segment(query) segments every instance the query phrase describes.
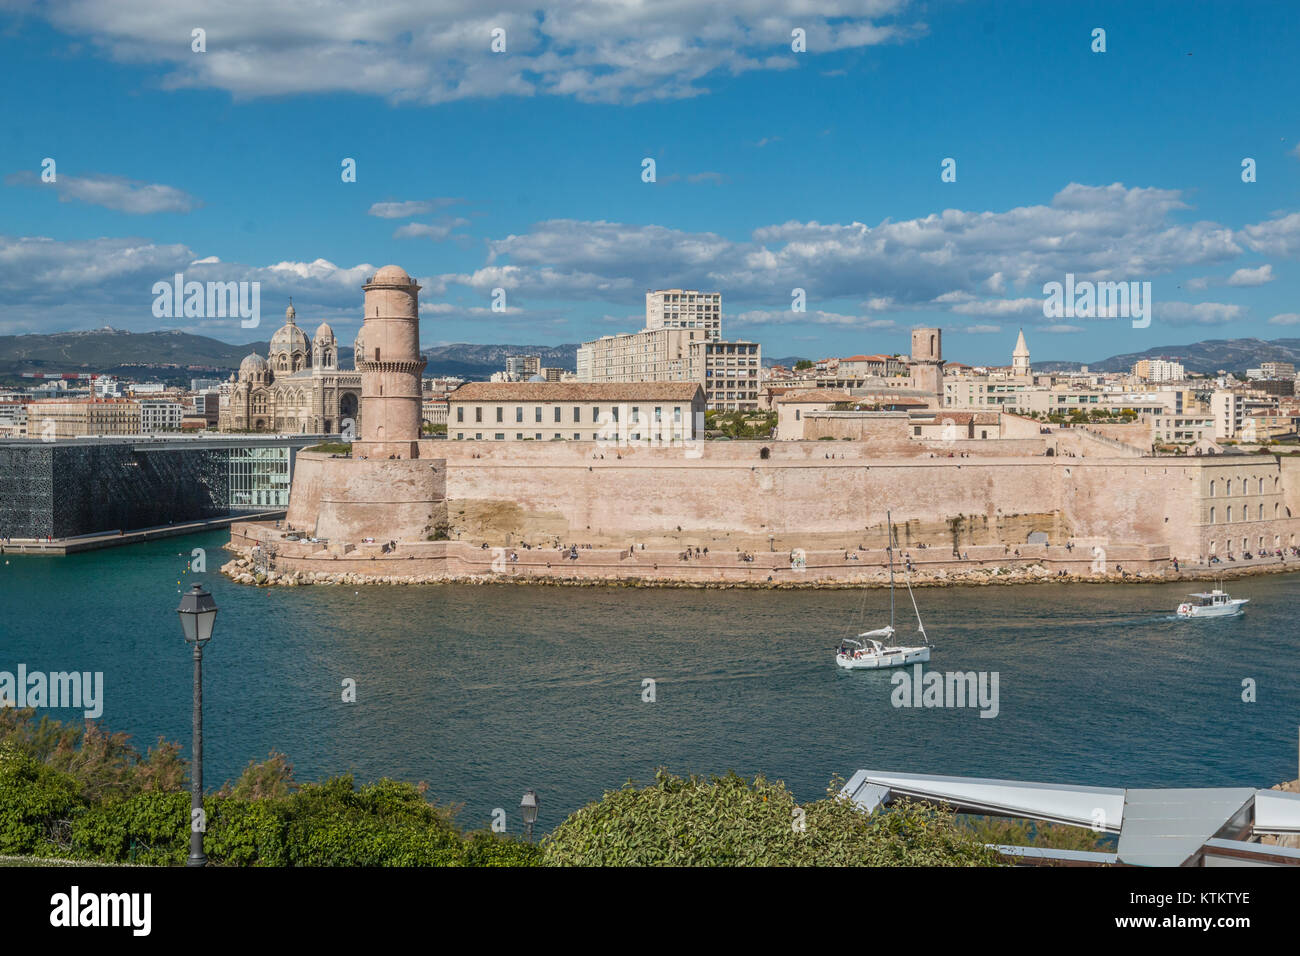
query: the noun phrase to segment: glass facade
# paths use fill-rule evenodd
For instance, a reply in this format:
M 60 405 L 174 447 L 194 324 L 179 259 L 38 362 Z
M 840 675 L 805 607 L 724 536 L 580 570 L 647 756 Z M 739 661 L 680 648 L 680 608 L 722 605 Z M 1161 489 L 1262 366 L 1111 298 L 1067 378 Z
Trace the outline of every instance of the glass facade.
M 288 508 L 291 480 L 291 447 L 270 447 L 233 448 L 229 450 L 229 505 L 232 510 L 263 508 Z

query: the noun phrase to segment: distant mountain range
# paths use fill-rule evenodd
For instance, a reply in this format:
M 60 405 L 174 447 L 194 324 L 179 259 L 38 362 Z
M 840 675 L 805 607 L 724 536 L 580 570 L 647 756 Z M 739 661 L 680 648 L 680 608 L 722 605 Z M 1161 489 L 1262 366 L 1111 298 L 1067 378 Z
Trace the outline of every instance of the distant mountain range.
M 504 370 L 507 357 L 523 355 L 539 355 L 541 367 L 556 367 L 572 371 L 576 369 L 577 344 L 563 344 L 555 347 L 534 345 L 484 345 L 459 343 L 420 350 L 428 361 L 425 375 L 430 376 L 456 376 L 468 379 L 487 379 L 492 373 Z
M 225 377 L 237 369 L 243 358 L 252 352 L 267 356 L 270 342 L 264 340 L 234 345 L 212 338 L 176 330 L 137 333 L 107 328 L 93 330 L 0 337 L 0 376 L 12 377 L 24 372 L 59 373 L 104 373 L 181 383 L 195 377 Z M 577 344 L 554 346 L 453 344 L 421 350 L 428 361 L 427 376 L 453 375 L 469 379 L 484 379 L 504 368 L 507 356 L 530 354 L 539 355 L 543 367 L 575 368 Z M 353 358 L 351 346 L 339 346 L 340 366 L 351 367 Z
M 94 372 L 187 383 L 191 377 L 227 377 L 251 351 L 266 356 L 269 346 L 266 340 L 237 345 L 177 330 L 136 333 L 102 327 L 98 330 L 0 337 L 0 376 L 11 377 L 23 372 Z M 1094 371 L 1125 371 L 1141 358 L 1161 358 L 1182 362 L 1189 371 L 1212 374 L 1221 369 L 1240 372 L 1266 361 L 1300 362 L 1300 338 L 1270 340 L 1242 338 L 1209 340 L 1188 345 L 1162 346 L 1085 363 Z M 426 375 L 484 379 L 504 368 L 508 356 L 539 355 L 542 367 L 576 368 L 576 345 L 505 345 L 457 343 L 421 350 L 428 361 Z M 1033 368 L 1044 372 L 1079 369 L 1080 362 L 1035 362 Z M 341 345 L 339 359 L 344 368 L 352 365 L 352 348 Z M 793 366 L 799 356 L 767 359 L 763 363 Z
M 1300 366 L 1300 338 L 1265 340 L 1255 338 L 1217 339 L 1185 345 L 1158 346 L 1141 352 L 1123 354 L 1092 362 L 1033 362 L 1035 371 L 1059 371 L 1076 370 L 1085 363 L 1090 371 L 1111 372 L 1128 371 L 1138 360 L 1161 358 L 1182 363 L 1189 372 L 1211 375 L 1221 370 L 1240 372 L 1266 361 L 1290 362 Z

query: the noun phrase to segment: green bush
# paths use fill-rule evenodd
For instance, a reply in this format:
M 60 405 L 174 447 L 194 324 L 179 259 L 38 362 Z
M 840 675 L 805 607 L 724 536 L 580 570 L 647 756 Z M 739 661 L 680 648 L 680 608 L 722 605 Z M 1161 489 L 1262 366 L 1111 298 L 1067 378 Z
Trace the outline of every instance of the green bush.
M 955 825 L 953 814 L 906 803 L 868 816 L 843 798 L 829 797 L 799 807 L 785 785 L 759 777 L 750 782 L 738 776 L 682 778 L 660 771 L 653 786 L 637 789 L 630 784 L 573 814 L 542 842 L 546 865 L 619 866 L 832 866 L 997 865 L 1000 859 L 966 831 Z
M 284 804 L 287 866 L 367 866 L 456 865 L 461 857 L 460 834 L 452 821 L 451 813 L 428 803 L 417 786 L 385 779 L 355 790 L 352 776 L 342 776 L 318 785 L 306 785 Z
M 152 865 L 173 865 L 183 863 L 188 855 L 190 834 L 190 795 L 177 791 L 168 793 L 152 792 L 90 806 L 72 822 L 72 857 L 118 863 L 136 863 Z
M 288 866 L 289 854 L 285 842 L 286 826 L 282 800 L 274 799 L 245 800 L 233 798 L 204 800 L 208 816 L 204 845 L 205 852 L 213 863 L 237 866 Z
M 337 442 L 324 442 L 302 449 L 304 452 L 313 452 L 325 454 L 346 455 L 350 455 L 352 446 L 351 443 Z
M 0 854 L 50 856 L 64 851 L 66 826 L 84 806 L 79 786 L 75 779 L 38 761 L 29 754 L 11 745 L 2 745 L 0 749 Z

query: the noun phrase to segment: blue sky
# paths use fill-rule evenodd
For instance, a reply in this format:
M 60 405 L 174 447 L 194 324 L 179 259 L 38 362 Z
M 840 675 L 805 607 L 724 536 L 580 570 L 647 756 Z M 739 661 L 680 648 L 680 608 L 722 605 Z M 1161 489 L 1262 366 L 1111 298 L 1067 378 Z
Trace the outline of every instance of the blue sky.
M 911 3 L 895 0 L 731 4 L 579 2 L 553 5 L 395 2 L 231 2 L 214 11 L 188 0 L 149 6 L 117 0 L 0 1 L 5 136 L 0 141 L 0 335 L 85 328 L 181 328 L 235 342 L 270 336 L 290 295 L 308 329 L 326 319 L 349 342 L 360 320 L 360 279 L 374 267 L 394 261 L 422 280 L 422 341 L 555 344 L 640 328 L 646 288 L 680 286 L 722 291 L 725 335 L 761 341 L 768 357 L 906 350 L 910 327 L 941 325 L 948 359 L 1005 362 L 1023 325 L 1035 359 L 1087 359 L 1210 338 L 1300 336 L 1300 70 L 1300 9 L 1293 3 Z M 236 319 L 155 319 L 151 286 L 180 270 L 190 279 L 261 282 L 262 327 L 243 330 Z M 1122 319 L 1044 318 L 1044 282 L 1083 279 L 1151 282 L 1155 306 L 1149 329 Z M 357 182 L 340 180 L 342 158 L 357 160 Z M 791 52 L 793 28 L 806 30 L 808 52 Z M 40 181 L 43 158 L 56 160 L 58 181 Z M 506 52 L 491 52 L 491 29 L 505 28 Z M 790 310 L 792 288 L 805 289 L 807 312 Z M 191 51 L 193 28 L 206 29 L 206 53 Z M 956 182 L 941 182 L 941 161 L 956 159 Z M 490 310 L 494 288 L 505 288 L 505 313 Z M 1256 161 L 1256 182 L 1242 182 L 1243 158 Z M 655 160 L 657 182 L 641 181 L 645 157 Z M 1091 51 L 1096 27 L 1105 29 L 1106 52 Z

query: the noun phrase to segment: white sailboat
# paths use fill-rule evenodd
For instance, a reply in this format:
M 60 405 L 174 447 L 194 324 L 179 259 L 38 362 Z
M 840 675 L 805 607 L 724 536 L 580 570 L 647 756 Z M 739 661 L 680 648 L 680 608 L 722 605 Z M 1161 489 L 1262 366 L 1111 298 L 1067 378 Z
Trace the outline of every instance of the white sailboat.
M 914 611 L 922 643 L 918 645 L 901 645 L 896 643 L 893 554 L 896 542 L 891 515 L 887 512 L 889 566 L 890 570 L 890 624 L 884 627 L 859 633 L 856 638 L 843 639 L 836 653 L 836 665 L 846 669 L 879 669 L 896 667 L 929 661 L 931 649 L 910 584 L 910 575 L 905 568 L 905 581 Z

